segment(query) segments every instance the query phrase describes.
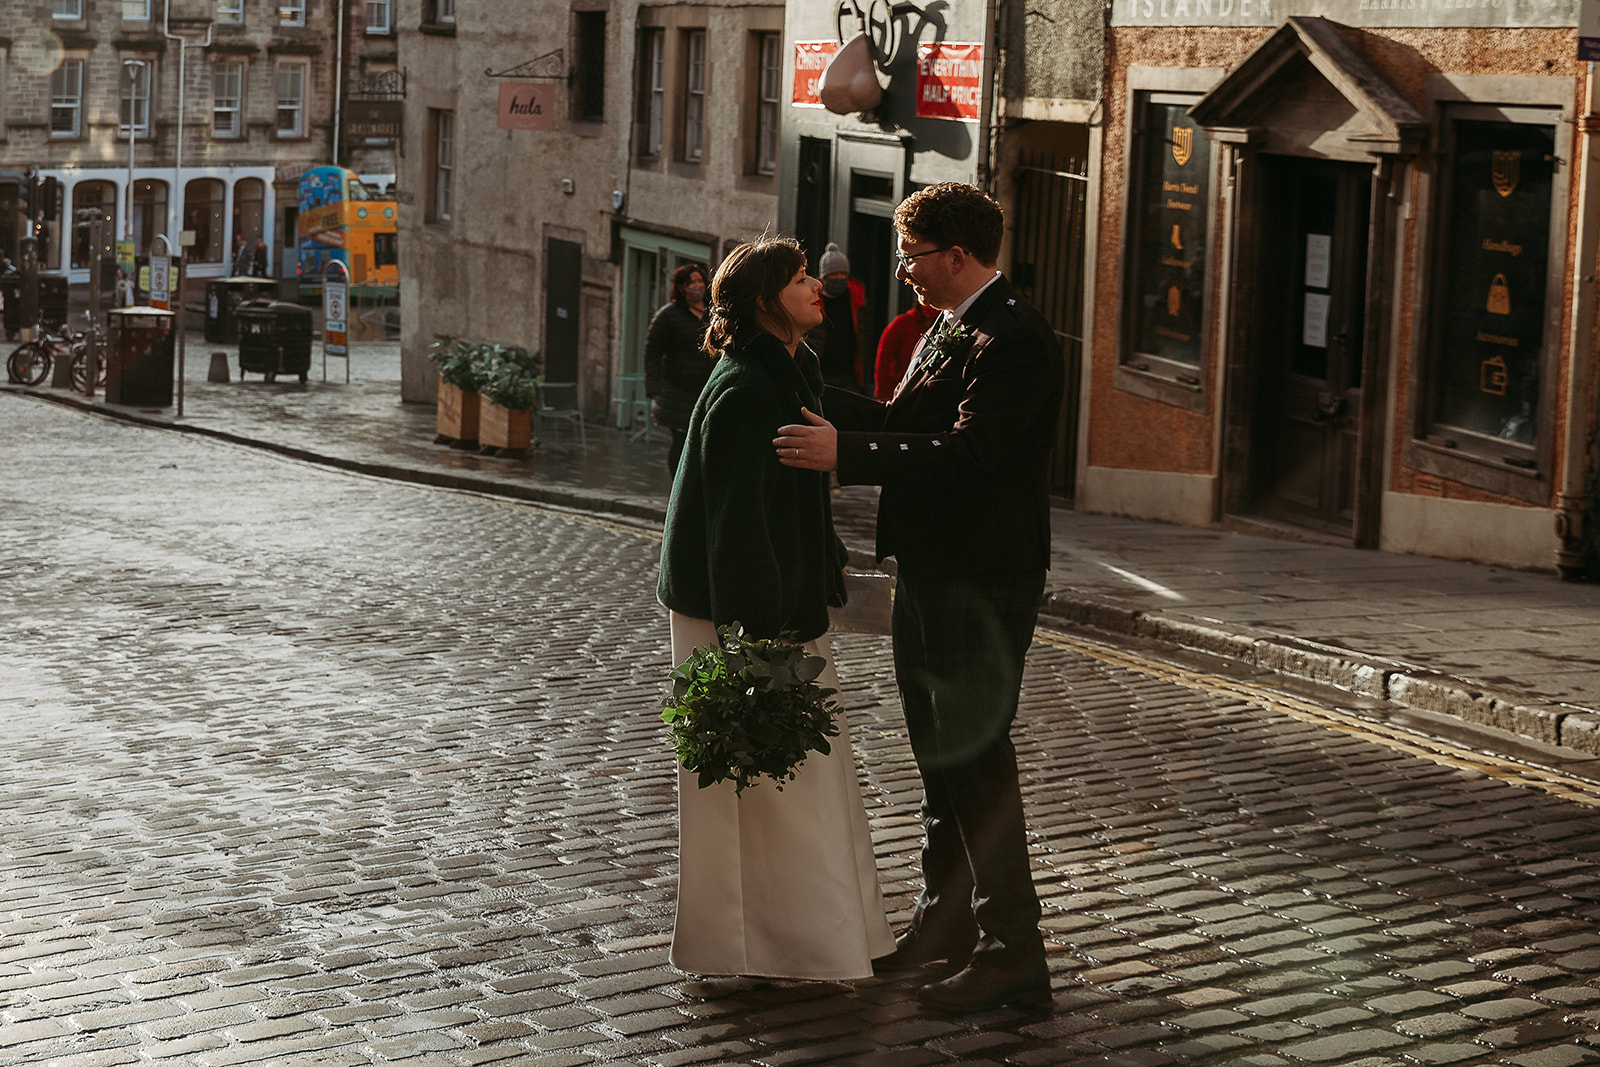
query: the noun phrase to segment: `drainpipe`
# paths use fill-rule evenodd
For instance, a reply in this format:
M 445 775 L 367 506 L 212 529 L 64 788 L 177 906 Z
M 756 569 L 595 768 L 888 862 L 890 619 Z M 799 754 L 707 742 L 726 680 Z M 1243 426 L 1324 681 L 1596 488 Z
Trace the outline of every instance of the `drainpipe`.
M 336 80 L 334 106 L 333 154 L 332 162 L 336 166 L 342 166 L 340 155 L 341 139 L 344 54 L 345 14 L 345 0 L 339 0 L 337 7 L 336 55 L 335 72 Z M 391 20 L 395 17 L 391 9 Z
M 1579 202 L 1575 265 L 1572 335 L 1568 356 L 1568 397 L 1563 476 L 1557 498 L 1555 528 L 1559 541 L 1556 558 L 1558 572 L 1563 580 L 1581 580 L 1590 568 L 1590 556 L 1596 533 L 1591 489 L 1593 424 L 1595 401 L 1591 365 L 1595 350 L 1597 247 L 1600 242 L 1600 191 L 1594 187 L 1600 178 L 1600 148 L 1595 135 L 1600 132 L 1600 100 L 1597 96 L 1596 62 L 1587 63 L 1584 108 L 1577 123 L 1582 149 L 1574 153 L 1579 161 Z

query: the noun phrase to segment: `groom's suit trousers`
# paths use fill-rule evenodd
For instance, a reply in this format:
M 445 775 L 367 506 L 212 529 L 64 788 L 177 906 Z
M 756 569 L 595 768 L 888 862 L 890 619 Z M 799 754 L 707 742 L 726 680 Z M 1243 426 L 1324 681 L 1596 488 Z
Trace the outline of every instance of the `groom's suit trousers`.
M 897 579 L 892 641 L 897 675 L 912 748 L 925 785 L 923 863 L 925 886 L 916 908 L 911 929 L 938 944 L 975 945 L 975 959 L 1019 969 L 1043 960 L 1044 950 L 1038 926 L 1041 910 L 1031 877 L 1016 759 L 1009 731 L 1017 709 L 1024 660 L 1036 623 L 1045 577 L 1043 569 L 956 578 L 902 572 Z

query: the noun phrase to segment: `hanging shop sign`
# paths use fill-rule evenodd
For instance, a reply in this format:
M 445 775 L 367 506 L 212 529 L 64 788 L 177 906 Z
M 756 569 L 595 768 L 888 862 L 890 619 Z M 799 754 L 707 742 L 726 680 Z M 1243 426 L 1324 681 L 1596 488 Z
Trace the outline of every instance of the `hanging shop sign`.
M 350 99 L 345 102 L 344 123 L 344 136 L 347 141 L 359 141 L 367 139 L 395 139 L 400 137 L 403 124 L 403 100 L 368 100 Z
M 551 84 L 539 84 L 527 82 L 503 82 L 500 86 L 498 114 L 498 128 L 504 130 L 529 130 L 550 131 L 554 129 L 555 111 L 555 86 Z
M 975 122 L 979 120 L 983 93 L 983 45 L 979 43 L 946 42 L 919 45 L 916 84 L 917 117 L 922 118 L 941 118 Z
M 820 41 L 799 41 L 795 43 L 794 64 L 794 74 L 791 97 L 791 106 L 819 108 L 823 107 L 819 94 L 819 84 L 824 71 L 841 47 L 837 40 Z

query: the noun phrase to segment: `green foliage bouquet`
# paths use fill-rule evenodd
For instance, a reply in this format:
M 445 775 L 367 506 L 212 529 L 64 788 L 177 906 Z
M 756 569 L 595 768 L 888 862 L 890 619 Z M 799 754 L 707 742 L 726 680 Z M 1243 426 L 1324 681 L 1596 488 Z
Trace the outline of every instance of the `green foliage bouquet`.
M 718 645 L 697 647 L 686 662 L 670 671 L 673 688 L 661 717 L 671 728 L 677 758 L 686 770 L 697 773 L 699 788 L 731 780 L 737 796 L 763 774 L 772 779 L 780 791 L 784 781 L 792 781 L 808 752 L 830 753 L 829 737 L 837 735 L 835 690 L 814 684 L 826 664 L 822 657 L 809 655 L 803 646 L 783 636 L 773 639 L 750 638 L 738 622 L 717 629 Z

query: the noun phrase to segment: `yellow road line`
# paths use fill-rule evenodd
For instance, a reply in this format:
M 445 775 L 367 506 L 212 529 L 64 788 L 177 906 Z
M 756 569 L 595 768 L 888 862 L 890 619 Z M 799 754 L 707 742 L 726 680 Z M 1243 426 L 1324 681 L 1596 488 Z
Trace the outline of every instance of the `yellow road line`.
M 1455 745 L 1449 742 L 1370 721 L 1253 685 L 1205 674 L 1041 627 L 1035 631 L 1035 639 L 1044 644 L 1078 653 L 1106 663 L 1162 679 L 1193 690 L 1240 701 L 1303 721 L 1341 732 L 1444 765 L 1472 770 L 1507 784 L 1541 789 L 1560 798 L 1600 808 L 1600 784 Z

